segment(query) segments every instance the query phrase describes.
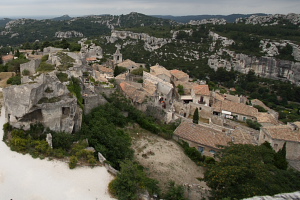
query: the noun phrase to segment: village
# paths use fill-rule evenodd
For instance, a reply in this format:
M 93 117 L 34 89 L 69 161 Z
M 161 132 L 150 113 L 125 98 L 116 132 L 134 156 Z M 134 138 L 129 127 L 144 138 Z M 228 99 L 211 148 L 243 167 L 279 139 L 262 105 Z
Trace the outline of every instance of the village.
M 47 62 L 56 66 L 60 66 L 62 61 L 58 54 L 62 52 L 72 58 L 72 67 L 65 71 L 68 75 L 81 79 L 83 85 L 84 113 L 88 113 L 95 107 L 106 102 L 101 94 L 109 95 L 117 89 L 123 93 L 132 103 L 135 107 L 144 112 L 150 113 L 153 117 L 165 123 L 181 121 L 173 136 L 175 140 L 184 140 L 204 154 L 213 157 L 218 150 L 220 145 L 227 145 L 228 143 L 249 144 L 259 145 L 266 141 L 270 143 L 274 150 L 278 151 L 286 142 L 287 156 L 291 166 L 300 160 L 300 151 L 299 122 L 284 124 L 278 120 L 278 113 L 270 109 L 257 99 L 250 100 L 244 96 L 232 95 L 228 93 L 223 94 L 218 91 L 211 91 L 205 81 L 191 79 L 187 73 L 176 69 L 168 70 L 158 64 L 151 66 L 148 73 L 144 65 L 130 60 L 123 60 L 119 45 L 111 59 L 100 65 L 98 61 L 104 56 L 101 47 L 93 44 L 89 45 L 85 44 L 86 38 L 81 41 L 82 48 L 79 53 L 69 52 L 59 48 L 47 47 L 41 52 L 33 54 L 28 50 L 23 52 L 30 61 L 20 66 L 20 72 L 29 71 L 28 76 L 22 75 L 22 85 L 8 87 L 3 90 L 6 112 L 6 116 L 14 127 L 27 127 L 30 123 L 40 120 L 51 129 L 58 131 L 72 132 L 80 129 L 82 114 L 73 98 L 61 98 L 67 94 L 65 83 L 61 83 L 55 76 L 56 72 L 40 73 L 36 71 L 40 64 L 42 56 L 49 55 Z M 48 106 L 35 106 L 42 97 L 52 98 L 56 96 L 60 96 L 63 103 L 55 102 L 55 105 Z M 259 131 L 246 126 L 246 120 L 252 120 L 262 125 Z M 114 70 L 116 66 L 128 69 L 114 78 Z M 193 123 L 193 116 L 196 109 L 199 111 L 200 119 L 197 124 Z M 144 68 L 142 76 L 130 74 L 132 71 L 140 68 Z M 3 57 L 4 63 L 13 58 L 12 54 Z M 255 105 L 263 107 L 268 112 L 259 112 Z M 19 88 L 29 91 L 29 93 L 20 95 Z M 51 88 L 52 92 L 45 92 L 46 88 Z M 113 78 L 115 82 L 115 86 L 110 82 Z
M 204 155 L 210 157 L 214 157 L 221 147 L 231 143 L 238 144 L 249 144 L 258 145 L 269 142 L 275 151 L 281 150 L 286 143 L 286 157 L 291 167 L 300 170 L 300 139 L 299 132 L 300 122 L 284 124 L 278 120 L 278 113 L 269 108 L 256 98 L 251 100 L 244 96 L 232 95 L 228 92 L 223 94 L 218 90 L 210 90 L 209 86 L 204 80 L 194 80 L 186 73 L 178 69 L 168 70 L 164 67 L 157 64 L 147 69 L 145 63 L 136 63 L 128 59 L 123 59 L 120 46 L 116 46 L 116 53 L 104 62 L 100 62 L 103 57 L 103 53 L 101 47 L 94 44 L 86 44 L 86 39 L 82 39 L 80 43 L 82 48 L 80 52 L 70 52 L 65 49 L 50 47 L 45 48 L 42 52 L 36 52 L 32 55 L 32 50 L 19 50 L 31 61 L 20 65 L 21 85 L 14 85 L 3 89 L 4 98 L 5 116 L 8 122 L 15 128 L 29 129 L 30 124 L 40 122 L 53 131 L 61 131 L 69 133 L 73 133 L 80 130 L 83 114 L 88 114 L 94 108 L 107 102 L 104 96 L 119 91 L 130 100 L 133 105 L 140 110 L 154 117 L 162 123 L 178 122 L 179 125 L 174 132 L 173 137 L 175 141 L 185 141 Z M 76 98 L 69 93 L 67 86 L 69 81 L 62 81 L 57 74 L 64 74 L 68 78 L 74 77 L 79 79 L 82 90 L 83 106 L 78 105 Z M 46 63 L 53 65 L 56 68 L 52 71 L 42 73 L 38 70 L 45 55 L 47 55 Z M 247 120 L 262 124 L 259 131 L 247 126 Z M 118 66 L 127 69 L 122 73 L 114 77 L 114 71 Z M 4 62 L 14 59 L 13 54 L 2 57 Z M 199 111 L 199 120 L 195 123 L 192 116 Z M 68 56 L 69 66 L 65 69 L 64 56 Z M 263 107 L 267 112 L 259 112 L 255 106 Z M 136 70 L 142 70 L 142 75 L 132 74 Z

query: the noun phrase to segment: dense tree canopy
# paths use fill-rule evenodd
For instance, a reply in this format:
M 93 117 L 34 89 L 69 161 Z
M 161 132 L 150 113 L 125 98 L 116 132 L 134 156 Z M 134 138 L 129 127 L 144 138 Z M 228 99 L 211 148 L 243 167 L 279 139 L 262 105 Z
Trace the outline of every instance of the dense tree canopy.
M 290 170 L 283 170 L 278 168 L 274 165 L 276 161 L 276 154 L 274 150 L 269 147 L 271 146 L 264 144 L 259 146 L 236 144 L 231 145 L 223 148 L 219 154 L 220 162 L 216 162 L 216 164 L 211 166 L 205 173 L 205 180 L 207 184 L 212 190 L 212 195 L 217 199 L 227 198 L 238 199 L 259 195 L 272 195 L 285 192 L 292 192 L 300 189 L 300 173 Z

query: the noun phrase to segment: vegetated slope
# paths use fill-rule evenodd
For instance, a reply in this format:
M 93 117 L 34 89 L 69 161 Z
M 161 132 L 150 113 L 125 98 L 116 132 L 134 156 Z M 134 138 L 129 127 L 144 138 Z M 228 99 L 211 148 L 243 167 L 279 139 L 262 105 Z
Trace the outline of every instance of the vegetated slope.
M 193 15 L 181 16 L 163 15 L 152 15 L 155 17 L 166 19 L 168 19 L 183 23 L 187 23 L 191 20 L 199 20 L 215 18 L 224 18 L 227 22 L 232 23 L 238 18 L 242 18 L 249 17 L 252 15 L 265 16 L 268 14 L 260 13 L 256 13 L 254 14 L 240 14 L 222 15 Z
M 21 44 L 27 42 L 33 42 L 37 40 L 43 41 L 48 40 L 53 40 L 57 39 L 56 32 L 64 32 L 71 31 L 79 33 L 71 37 L 93 37 L 110 34 L 111 29 L 122 27 L 129 27 L 152 26 L 164 26 L 173 24 L 174 22 L 164 19 L 160 19 L 153 17 L 148 16 L 138 13 L 131 13 L 127 15 L 114 16 L 112 15 L 95 15 L 91 16 L 79 17 L 68 19 L 68 16 L 64 16 L 60 18 L 39 20 L 31 19 L 20 19 L 12 21 L 6 24 L 5 22 L 6 26 L 0 29 L 0 32 L 3 31 L 0 37 L 0 45 L 16 45 Z

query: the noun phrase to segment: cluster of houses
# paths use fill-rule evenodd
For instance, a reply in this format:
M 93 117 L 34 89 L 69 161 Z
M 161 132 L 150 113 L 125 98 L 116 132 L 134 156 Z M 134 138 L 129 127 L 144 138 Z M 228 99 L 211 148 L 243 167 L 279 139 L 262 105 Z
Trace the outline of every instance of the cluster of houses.
M 145 68 L 145 64 L 137 63 L 130 60 L 123 61 L 119 48 L 113 56 L 113 60 L 109 61 L 101 65 L 97 62 L 102 56 L 102 50 L 96 47 L 82 51 L 80 56 L 70 53 L 67 54 L 77 60 L 72 72 L 70 71 L 71 76 L 84 77 L 84 73 L 77 73 L 76 68 L 82 68 L 83 65 L 88 66 L 86 69 L 96 82 L 104 83 L 101 87 L 109 86 L 109 79 L 115 79 L 118 88 L 139 110 L 151 114 L 158 119 L 166 123 L 181 120 L 180 124 L 174 132 L 174 139 L 187 141 L 191 146 L 196 148 L 205 155 L 212 156 L 219 150 L 220 146 L 230 143 L 252 144 L 258 145 L 268 141 L 277 152 L 286 142 L 287 154 L 287 159 L 292 160 L 300 161 L 300 122 L 291 123 L 285 125 L 278 121 L 278 113 L 268 108 L 260 100 L 253 100 L 249 101 L 246 97 L 228 94 L 223 94 L 218 91 L 211 91 L 208 85 L 203 81 L 195 81 L 191 79 L 187 73 L 176 69 L 168 70 L 164 67 L 157 64 L 144 71 L 142 76 L 133 75 L 131 71 L 140 68 Z M 92 81 L 83 81 L 85 85 L 84 95 L 85 103 L 88 103 L 92 106 L 85 106 L 90 110 L 95 106 L 104 102 L 104 99 L 96 95 L 99 91 Z M 259 132 L 242 124 L 248 119 L 259 122 L 262 126 Z M 114 69 L 117 65 L 127 68 L 127 72 L 114 77 Z M 200 117 L 198 124 L 193 123 L 193 116 L 196 109 L 198 109 Z M 260 112 L 252 105 L 258 105 L 265 108 L 268 112 Z M 54 62 L 55 58 L 55 52 L 50 52 L 49 59 Z
M 126 73 L 115 77 L 119 88 L 127 98 L 129 98 L 136 107 L 145 112 L 154 107 L 163 112 L 157 112 L 161 116 L 155 116 L 167 123 L 180 119 L 181 123 L 174 132 L 174 140 L 183 140 L 189 143 L 189 145 L 196 148 L 205 155 L 212 156 L 220 149 L 220 146 L 228 145 L 228 143 L 235 143 L 259 145 L 267 141 L 277 152 L 286 142 L 287 156 L 287 160 L 296 160 L 300 161 L 300 123 L 296 122 L 285 125 L 278 120 L 278 113 L 270 109 L 257 99 L 249 101 L 245 96 L 241 96 L 226 94 L 222 94 L 218 91 L 211 91 L 206 83 L 202 81 L 195 81 L 191 80 L 188 74 L 177 69 L 169 70 L 157 64 L 149 68 L 149 72 L 144 71 L 141 83 L 136 82 L 131 76 L 129 71 Z M 259 122 L 262 126 L 259 132 L 244 125 L 247 119 Z M 192 123 L 192 117 L 197 107 L 200 115 L 200 120 L 198 124 Z M 258 105 L 265 108 L 268 112 L 260 112 L 253 105 Z

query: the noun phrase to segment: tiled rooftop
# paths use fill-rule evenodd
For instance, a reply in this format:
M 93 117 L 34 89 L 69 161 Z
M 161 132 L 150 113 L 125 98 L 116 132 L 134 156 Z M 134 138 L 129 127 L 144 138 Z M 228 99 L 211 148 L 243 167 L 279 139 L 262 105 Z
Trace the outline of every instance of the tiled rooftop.
M 224 133 L 215 130 L 211 128 L 205 127 L 201 125 L 197 124 L 193 124 L 192 122 L 189 122 L 185 121 L 187 122 L 183 122 L 175 129 L 174 134 L 180 137 L 180 138 L 195 142 L 202 145 L 209 146 L 214 148 L 218 148 L 218 145 L 227 145 L 229 141 L 230 142 L 231 142 L 231 138 Z
M 258 111 L 256 108 L 246 105 L 242 103 L 238 103 L 227 100 L 223 100 L 225 101 L 218 101 L 214 103 L 213 107 L 214 111 L 221 112 L 222 110 L 227 111 L 234 113 L 241 114 L 249 116 L 256 117 L 258 113 Z
M 176 70 L 170 70 L 171 75 L 172 75 L 179 80 L 183 78 L 189 78 L 189 75 L 186 73 L 180 70 L 174 69 Z
M 280 126 L 275 126 L 263 127 L 262 130 L 272 137 L 274 139 L 284 140 L 289 141 L 293 141 L 300 142 L 300 134 L 299 130 L 293 130 L 293 127 L 290 125 L 278 125 Z
M 123 82 L 119 84 L 122 90 L 133 102 L 142 103 L 143 103 L 147 95 L 147 93 L 145 92 L 140 88 L 128 82 Z
M 210 91 L 208 85 L 201 85 L 195 84 L 197 85 L 194 85 L 192 89 L 193 89 L 195 94 L 197 95 L 201 95 L 210 96 Z
M 167 75 L 165 76 L 171 77 L 171 75 L 170 71 L 165 68 L 164 67 L 157 64 L 157 65 L 150 67 L 150 73 L 155 76 L 162 74 Z

